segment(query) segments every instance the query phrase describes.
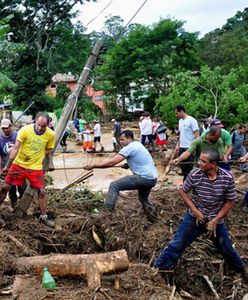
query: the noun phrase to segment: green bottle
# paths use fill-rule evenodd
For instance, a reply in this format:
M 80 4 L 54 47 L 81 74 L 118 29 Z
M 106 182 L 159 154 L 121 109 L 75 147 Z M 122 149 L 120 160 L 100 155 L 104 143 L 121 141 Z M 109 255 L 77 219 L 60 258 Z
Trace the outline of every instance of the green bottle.
M 43 273 L 42 286 L 46 289 L 53 289 L 57 286 L 56 285 L 55 281 L 48 270 L 48 268 L 46 267 L 43 268 Z

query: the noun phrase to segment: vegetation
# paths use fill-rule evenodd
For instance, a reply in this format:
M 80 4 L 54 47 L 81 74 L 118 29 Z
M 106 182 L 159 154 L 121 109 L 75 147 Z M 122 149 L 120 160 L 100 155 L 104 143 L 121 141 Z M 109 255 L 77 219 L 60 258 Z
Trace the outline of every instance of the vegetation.
M 98 59 L 98 64 L 93 73 L 94 78 L 93 89 L 105 91 L 105 106 L 108 115 L 126 115 L 126 99 L 131 97 L 134 102 L 144 101 L 145 109 L 153 113 L 160 113 L 170 127 L 174 127 L 177 121 L 174 115 L 174 106 L 179 103 L 185 104 L 188 112 L 200 120 L 209 114 L 220 117 L 227 126 L 246 121 L 248 110 L 248 56 L 247 52 L 248 42 L 248 9 L 237 13 L 224 24 L 222 28 L 214 30 L 200 39 L 196 33 L 186 32 L 183 28 L 184 22 L 172 19 L 163 19 L 150 26 L 135 24 L 125 27 L 122 19 L 118 16 L 113 16 L 106 20 L 103 31 L 87 34 L 81 23 L 73 24 L 72 20 L 76 14 L 74 6 L 83 0 L 63 1 L 59 0 L 33 1 L 28 0 L 12 1 L 3 0 L 0 4 L 0 88 L 1 101 L 13 101 L 14 108 L 23 109 L 32 101 L 36 101 L 31 113 L 44 109 L 54 111 L 59 115 L 69 94 L 68 88 L 64 85 L 58 86 L 56 99 L 44 93 L 54 73 L 65 73 L 80 74 L 92 47 L 96 40 L 104 41 L 107 52 L 103 50 Z M 89 120 L 100 117 L 100 110 L 84 96 L 79 100 L 78 111 Z M 116 101 L 118 97 L 122 102 L 122 113 Z M 11 40 L 5 38 L 12 31 Z
M 203 66 L 200 71 L 198 76 L 194 76 L 190 71 L 177 74 L 170 86 L 170 91 L 167 96 L 162 96 L 158 99 L 156 108 L 158 112 L 162 113 L 163 118 L 166 120 L 169 127 L 174 127 L 177 122 L 175 118 L 174 109 L 177 104 L 183 104 L 187 109 L 188 113 L 194 116 L 199 120 L 202 120 L 211 114 L 214 118 L 218 117 L 225 122 L 226 127 L 231 127 L 237 123 L 242 123 L 247 121 L 248 101 L 248 84 L 240 84 L 240 74 L 241 70 L 233 70 L 226 75 L 221 74 L 221 67 L 216 67 L 213 71 L 209 67 Z

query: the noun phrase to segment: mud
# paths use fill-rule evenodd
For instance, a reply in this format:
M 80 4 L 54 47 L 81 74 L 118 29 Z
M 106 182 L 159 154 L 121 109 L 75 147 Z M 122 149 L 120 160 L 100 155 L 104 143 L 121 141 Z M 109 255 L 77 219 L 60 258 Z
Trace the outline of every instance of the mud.
M 104 195 L 100 193 L 94 194 L 87 189 L 80 191 L 68 191 L 62 194 L 57 190 L 49 191 L 50 213 L 56 220 L 56 228 L 52 230 L 39 223 L 36 217 L 38 213 L 37 208 L 33 206 L 33 214 L 29 216 L 25 220 L 15 219 L 6 204 L 4 208 L 7 225 L 0 232 L 1 249 L 0 286 L 3 289 L 13 284 L 17 272 L 15 261 L 17 257 L 53 253 L 68 253 L 72 254 L 83 253 L 98 253 L 126 248 L 131 264 L 130 270 L 120 275 L 120 287 L 117 291 L 113 285 L 113 278 L 102 276 L 102 284 L 103 292 L 91 292 L 87 286 L 86 278 L 56 278 L 57 288 L 54 292 L 47 292 L 41 288 L 41 278 L 30 275 L 35 284 L 23 289 L 15 299 L 93 299 L 130 299 L 169 299 L 175 285 L 177 294 L 183 296 L 186 292 L 199 299 L 215 299 L 203 276 L 208 275 L 221 299 L 236 296 L 232 299 L 241 299 L 248 291 L 248 287 L 239 274 L 225 276 L 223 261 L 207 237 L 201 237 L 187 249 L 175 269 L 167 273 L 156 273 L 152 266 L 155 257 L 170 240 L 185 212 L 186 208 L 180 199 L 177 192 L 166 189 L 161 189 L 153 191 L 151 196 L 159 212 L 159 221 L 153 225 L 147 221 L 139 203 L 135 192 L 122 194 L 117 205 L 115 214 L 108 218 L 101 218 L 94 213 L 101 208 Z M 226 219 L 234 245 L 245 259 L 248 258 L 247 235 L 247 215 L 241 211 L 238 204 Z M 102 248 L 97 244 L 92 234 L 92 227 L 102 242 Z M 24 247 L 19 247 L 14 243 L 10 236 L 14 236 Z M 1 299 L 14 299 L 12 296 L 5 297 Z M 106 294 L 111 298 L 106 298 Z
M 110 172 L 94 173 L 94 178 L 90 178 L 85 185 L 79 184 L 72 189 L 62 193 L 58 188 L 67 184 L 80 174 L 80 170 L 53 175 L 55 185 L 46 190 L 49 201 L 49 215 L 56 219 L 56 229 L 51 229 L 38 222 L 38 212 L 37 203 L 33 202 L 28 216 L 24 219 L 14 218 L 8 201 L 1 207 L 7 225 L 0 230 L 0 299 L 7 299 L 37 300 L 48 299 L 129 299 L 153 300 L 172 299 L 217 299 L 204 276 L 208 276 L 218 295 L 219 299 L 242 299 L 248 292 L 248 283 L 243 280 L 239 274 L 225 274 L 223 259 L 218 253 L 207 236 L 202 236 L 187 249 L 175 268 L 166 272 L 157 272 L 152 266 L 155 258 L 171 239 L 187 208 L 178 195 L 177 187 L 181 180 L 177 169 L 173 168 L 164 181 L 164 167 L 160 169 L 160 182 L 152 192 L 151 197 L 159 212 L 159 221 L 153 224 L 147 221 L 137 197 L 137 192 L 127 192 L 121 193 L 115 212 L 110 216 L 101 217 L 99 213 L 103 204 L 105 193 L 99 190 L 106 190 L 109 182 L 122 176 L 129 171 L 117 169 Z M 86 278 L 55 278 L 57 286 L 56 290 L 48 291 L 42 288 L 41 278 L 35 276 L 31 273 L 25 274 L 19 274 L 16 265 L 16 258 L 23 256 L 44 255 L 52 253 L 75 254 L 91 254 L 117 250 L 126 249 L 130 262 L 130 267 L 128 271 L 118 275 L 121 286 L 117 289 L 114 285 L 115 275 L 101 276 L 101 290 L 92 291 L 88 288 Z M 248 224 L 247 220 L 248 215 L 240 210 L 241 201 L 243 196 L 242 192 L 247 188 L 248 176 L 234 169 L 240 202 L 234 208 L 228 216 L 226 221 L 234 245 L 247 263 L 248 256 L 247 233 Z M 66 157 L 65 164 L 79 166 L 84 164 L 84 158 L 89 161 L 92 154 L 80 153 L 63 154 L 59 153 L 55 162 L 56 167 L 63 166 L 62 156 Z M 101 241 L 101 247 L 93 235 L 93 229 Z M 100 159 L 101 155 L 95 154 L 93 159 Z M 19 279 L 21 284 L 17 287 Z

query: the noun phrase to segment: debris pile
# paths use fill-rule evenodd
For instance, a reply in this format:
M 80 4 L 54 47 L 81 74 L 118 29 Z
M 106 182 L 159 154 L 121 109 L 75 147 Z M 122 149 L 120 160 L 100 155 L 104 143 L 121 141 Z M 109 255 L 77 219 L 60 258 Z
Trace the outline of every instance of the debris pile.
M 79 190 L 68 190 L 62 193 L 58 190 L 48 190 L 50 216 L 56 219 L 56 229 L 51 229 L 38 222 L 38 213 L 35 202 L 32 208 L 32 214 L 25 219 L 15 218 L 9 210 L 7 205 L 3 206 L 6 225 L 0 232 L 0 255 L 1 259 L 0 270 L 0 291 L 1 299 L 30 299 L 45 299 L 49 297 L 53 299 L 183 299 L 215 299 L 217 296 L 222 299 L 242 299 L 248 291 L 248 284 L 243 281 L 239 274 L 226 275 L 222 258 L 206 237 L 202 236 L 187 249 L 175 269 L 158 273 L 152 266 L 154 259 L 172 237 L 187 208 L 179 197 L 177 191 L 170 191 L 161 189 L 153 191 L 151 196 L 158 209 L 159 215 L 159 221 L 153 224 L 148 222 L 142 209 L 135 192 L 121 194 L 115 212 L 109 216 L 101 214 L 104 196 L 101 192 L 93 193 L 86 188 Z M 21 274 L 18 270 L 16 262 L 19 257 L 53 254 L 93 254 L 120 250 L 125 248 L 131 265 L 127 271 L 120 274 L 101 276 L 101 287 L 95 290 L 89 289 L 86 276 L 80 277 L 56 277 L 56 289 L 51 291 L 43 289 L 41 282 L 42 278 L 29 272 Z M 228 217 L 227 222 L 233 242 L 244 259 L 248 259 L 247 230 L 247 215 L 241 211 L 238 203 Z

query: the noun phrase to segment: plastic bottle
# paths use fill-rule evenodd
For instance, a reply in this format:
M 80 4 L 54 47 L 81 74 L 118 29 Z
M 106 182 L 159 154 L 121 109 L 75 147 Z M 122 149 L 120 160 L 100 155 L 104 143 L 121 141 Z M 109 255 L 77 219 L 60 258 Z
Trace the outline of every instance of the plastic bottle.
M 51 276 L 50 272 L 49 272 L 47 267 L 44 267 L 43 269 L 43 273 L 42 286 L 47 289 L 53 289 L 57 286 L 56 285 L 54 278 Z

